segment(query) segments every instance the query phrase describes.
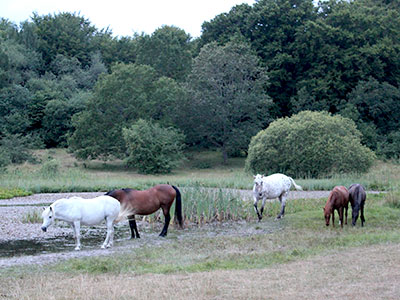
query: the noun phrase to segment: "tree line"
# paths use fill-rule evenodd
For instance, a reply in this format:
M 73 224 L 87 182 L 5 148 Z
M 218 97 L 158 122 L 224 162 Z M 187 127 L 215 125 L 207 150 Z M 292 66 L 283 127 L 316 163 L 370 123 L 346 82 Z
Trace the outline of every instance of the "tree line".
M 182 29 L 172 26 L 164 26 L 149 34 L 137 34 L 127 37 L 114 37 L 110 29 L 98 29 L 86 18 L 76 13 L 65 12 L 52 15 L 39 15 L 34 13 L 30 20 L 18 25 L 4 18 L 0 20 L 0 165 L 28 159 L 27 149 L 34 147 L 67 147 L 81 159 L 100 159 L 126 158 L 132 148 L 127 137 L 135 135 L 122 132 L 154 123 L 171 131 L 155 130 L 180 137 L 189 147 L 211 147 L 221 149 L 225 161 L 229 156 L 246 155 L 251 138 L 277 118 L 286 117 L 305 110 L 326 111 L 352 119 L 362 134 L 362 143 L 381 155 L 387 157 L 398 157 L 400 150 L 400 1 L 376 0 L 324 1 L 315 6 L 312 0 L 260 0 L 251 6 L 246 4 L 236 6 L 202 25 L 202 36 L 194 39 Z

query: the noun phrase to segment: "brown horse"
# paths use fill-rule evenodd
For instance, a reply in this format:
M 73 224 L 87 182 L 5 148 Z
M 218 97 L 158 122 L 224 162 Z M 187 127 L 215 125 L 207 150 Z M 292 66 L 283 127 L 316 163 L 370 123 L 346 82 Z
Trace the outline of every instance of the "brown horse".
M 347 217 L 349 198 L 349 193 L 345 186 L 335 186 L 330 193 L 328 199 L 324 208 L 323 207 L 326 224 L 329 227 L 330 217 L 332 214 L 332 225 L 334 228 L 334 210 L 336 209 L 339 214 L 339 218 L 341 227 L 343 228 L 343 212 L 345 209 L 345 223 L 347 226 Z
M 182 213 L 181 194 L 177 187 L 165 184 L 160 184 L 144 191 L 129 189 L 130 188 L 110 191 L 105 194 L 115 198 L 121 203 L 121 209 L 129 209 L 131 213 L 128 218 L 131 231 L 131 237 L 134 238 L 136 232 L 136 238 L 140 238 L 135 219 L 135 215 L 149 215 L 161 208 L 165 217 L 165 224 L 159 236 L 166 237 L 171 217 L 170 216 L 170 208 L 175 198 L 176 198 L 175 211 L 175 215 L 181 228 L 183 227 Z

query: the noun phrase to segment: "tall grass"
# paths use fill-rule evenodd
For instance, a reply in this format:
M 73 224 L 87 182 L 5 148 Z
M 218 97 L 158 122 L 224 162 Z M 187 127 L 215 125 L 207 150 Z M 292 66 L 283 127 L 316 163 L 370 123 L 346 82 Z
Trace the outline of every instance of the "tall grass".
M 31 210 L 33 211 L 29 211 L 22 216 L 22 218 L 21 222 L 27 224 L 31 224 L 42 223 L 43 220 L 42 219 L 41 210 Z
M 190 160 L 180 169 L 176 170 L 170 174 L 162 175 L 145 175 L 139 174 L 133 170 L 126 169 L 121 162 L 88 162 L 84 164 L 77 161 L 63 150 L 58 149 L 57 151 L 53 150 L 43 165 L 31 165 L 27 164 L 10 168 L 7 172 L 0 174 L 0 188 L 11 190 L 18 189 L 32 193 L 106 191 L 118 188 L 130 187 L 136 189 L 144 189 L 159 183 L 169 183 L 181 187 L 202 187 L 244 189 L 251 189 L 253 184 L 252 174 L 245 173 L 243 169 L 244 163 L 244 158 L 233 159 L 228 165 L 222 165 L 217 152 L 208 152 L 191 154 Z M 338 185 L 348 186 L 353 183 L 360 183 L 370 190 L 392 190 L 394 182 L 400 182 L 400 165 L 387 162 L 377 162 L 367 174 L 335 174 L 327 178 L 295 178 L 296 182 L 302 186 L 304 190 L 329 190 Z M 195 167 L 199 165 L 203 168 Z
M 247 201 L 243 201 L 239 192 L 231 190 L 215 189 L 206 189 L 198 187 L 184 189 L 183 198 L 183 210 L 186 220 L 192 223 L 201 224 L 208 223 L 214 221 L 218 221 L 220 222 L 230 220 L 250 220 L 254 214 L 251 203 Z

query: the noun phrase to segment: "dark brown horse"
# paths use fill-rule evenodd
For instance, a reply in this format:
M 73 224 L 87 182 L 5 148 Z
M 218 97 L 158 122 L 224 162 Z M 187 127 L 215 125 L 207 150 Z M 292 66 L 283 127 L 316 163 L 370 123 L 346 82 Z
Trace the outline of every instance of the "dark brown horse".
M 363 226 L 365 221 L 364 214 L 364 206 L 366 198 L 366 193 L 364 187 L 360 184 L 353 184 L 348 188 L 349 194 L 349 200 L 351 204 L 352 208 L 352 225 L 355 226 L 359 215 L 360 210 L 361 212 L 361 217 L 360 215 L 361 223 L 362 228 Z
M 177 187 L 165 184 L 160 184 L 144 191 L 129 189 L 130 188 L 110 191 L 106 194 L 115 198 L 121 203 L 121 209 L 129 209 L 131 212 L 128 218 L 131 231 L 131 237 L 134 238 L 136 232 L 136 238 L 140 238 L 135 219 L 135 215 L 149 215 L 161 208 L 165 217 L 165 224 L 159 236 L 166 237 L 171 217 L 170 216 L 170 208 L 175 198 L 176 198 L 175 209 L 175 215 L 181 228 L 183 227 L 182 213 L 181 194 Z
M 330 217 L 332 214 L 332 225 L 334 228 L 334 210 L 337 210 L 339 214 L 339 218 L 341 227 L 343 227 L 343 213 L 345 209 L 345 223 L 347 226 L 347 215 L 349 199 L 349 193 L 345 186 L 335 186 L 330 193 L 328 199 L 324 208 L 324 213 L 326 224 L 329 227 Z

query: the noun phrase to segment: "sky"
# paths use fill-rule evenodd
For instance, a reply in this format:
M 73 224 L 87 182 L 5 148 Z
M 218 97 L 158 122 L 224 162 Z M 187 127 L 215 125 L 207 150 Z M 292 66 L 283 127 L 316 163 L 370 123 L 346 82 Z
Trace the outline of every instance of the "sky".
M 151 34 L 158 28 L 164 25 L 176 26 L 184 30 L 193 37 L 199 37 L 201 34 L 201 26 L 204 21 L 208 21 L 212 19 L 220 13 L 229 12 L 232 7 L 239 4 L 246 3 L 252 6 L 257 0 L 141 0 L 52 0 L 0 0 L 0 17 L 7 19 L 12 22 L 18 24 L 23 21 L 29 20 L 34 11 L 40 15 L 55 14 L 62 12 L 80 13 L 78 15 L 87 19 L 98 29 L 107 28 L 111 29 L 114 36 L 131 36 L 135 33 L 142 33 Z

